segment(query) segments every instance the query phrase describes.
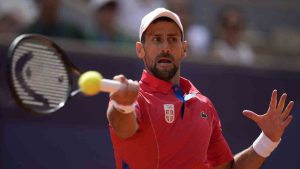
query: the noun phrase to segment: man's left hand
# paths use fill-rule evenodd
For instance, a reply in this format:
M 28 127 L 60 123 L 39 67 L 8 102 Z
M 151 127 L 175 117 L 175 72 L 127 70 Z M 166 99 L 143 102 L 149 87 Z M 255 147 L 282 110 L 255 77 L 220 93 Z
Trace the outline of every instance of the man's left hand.
M 279 141 L 283 134 L 287 126 L 291 123 L 292 119 L 292 115 L 290 115 L 290 113 L 293 107 L 294 103 L 293 101 L 290 101 L 287 106 L 285 106 L 286 98 L 287 98 L 287 94 L 285 93 L 281 95 L 279 102 L 278 103 L 277 94 L 277 90 L 273 90 L 270 102 L 269 107 L 266 113 L 262 115 L 259 115 L 249 110 L 244 110 L 243 113 L 245 116 L 253 120 L 260 128 L 265 134 L 268 138 L 275 142 Z

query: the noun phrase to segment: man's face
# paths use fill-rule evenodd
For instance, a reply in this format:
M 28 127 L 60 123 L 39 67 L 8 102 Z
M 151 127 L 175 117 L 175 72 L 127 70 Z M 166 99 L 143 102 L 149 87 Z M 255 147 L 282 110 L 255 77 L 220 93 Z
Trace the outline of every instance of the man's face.
M 179 28 L 176 23 L 172 22 L 164 21 L 157 21 L 159 22 L 153 23 L 149 26 L 144 34 L 145 38 L 145 42 L 143 43 L 144 55 L 142 58 L 145 64 L 145 68 L 155 76 L 163 80 L 170 81 L 174 77 L 178 70 L 182 60 L 185 55 L 186 47 L 187 47 L 186 42 L 181 40 L 181 32 Z

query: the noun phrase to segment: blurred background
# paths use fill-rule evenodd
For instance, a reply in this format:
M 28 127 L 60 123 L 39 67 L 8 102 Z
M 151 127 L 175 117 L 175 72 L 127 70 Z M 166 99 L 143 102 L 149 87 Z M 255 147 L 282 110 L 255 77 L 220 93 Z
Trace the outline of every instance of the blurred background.
M 234 153 L 250 146 L 260 132 L 257 126 L 241 114 L 242 110 L 249 109 L 261 114 L 266 111 L 271 92 L 275 87 L 280 93 L 287 92 L 290 99 L 295 101 L 295 107 L 293 112 L 294 120 L 287 130 L 280 145 L 266 162 L 262 168 L 267 169 L 278 169 L 282 168 L 295 169 L 299 168 L 300 152 L 300 137 L 298 133 L 300 126 L 299 114 L 300 110 L 300 0 L 249 1 L 233 0 L 165 0 L 12 0 L 0 0 L 0 169 L 30 169 L 34 168 L 45 169 L 72 169 L 95 168 L 111 169 L 115 168 L 113 152 L 105 113 L 108 101 L 108 94 L 102 93 L 94 97 L 77 96 L 71 99 L 64 108 L 50 115 L 43 116 L 24 111 L 17 107 L 8 89 L 6 77 L 7 51 L 10 44 L 15 37 L 24 33 L 36 33 L 45 35 L 51 38 L 65 50 L 73 63 L 83 70 L 98 70 L 107 78 L 111 78 L 117 74 L 123 74 L 132 79 L 140 79 L 143 68 L 142 62 L 137 59 L 135 52 L 135 43 L 138 39 L 138 31 L 141 18 L 147 13 L 157 7 L 166 7 L 179 14 L 185 29 L 185 37 L 189 44 L 189 54 L 182 66 L 182 76 L 189 78 L 202 93 L 210 98 L 216 107 L 221 119 L 224 133 Z

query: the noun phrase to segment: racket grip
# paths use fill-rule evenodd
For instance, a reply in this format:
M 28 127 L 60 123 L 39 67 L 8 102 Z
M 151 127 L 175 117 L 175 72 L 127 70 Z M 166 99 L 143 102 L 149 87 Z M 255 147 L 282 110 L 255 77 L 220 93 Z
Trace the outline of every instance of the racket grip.
M 113 93 L 119 90 L 123 85 L 121 82 L 115 80 L 103 79 L 101 81 L 100 87 L 101 85 L 101 89 L 99 89 L 103 92 L 106 92 Z

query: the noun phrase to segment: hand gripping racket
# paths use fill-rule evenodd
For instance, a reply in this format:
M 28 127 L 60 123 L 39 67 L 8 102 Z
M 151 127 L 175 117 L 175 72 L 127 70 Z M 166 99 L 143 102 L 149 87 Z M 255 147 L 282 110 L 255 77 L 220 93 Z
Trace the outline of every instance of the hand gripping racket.
M 35 34 L 23 34 L 14 39 L 9 48 L 8 55 L 8 81 L 10 89 L 14 98 L 19 105 L 26 110 L 37 113 L 44 114 L 52 113 L 63 107 L 69 98 L 80 92 L 80 89 L 72 90 L 73 83 L 72 78 L 74 75 L 78 77 L 81 75 L 81 71 L 69 61 L 67 56 L 63 50 L 59 46 L 49 39 L 43 36 Z M 106 79 L 101 79 L 101 91 L 108 92 L 116 92 L 122 85 L 120 82 Z

